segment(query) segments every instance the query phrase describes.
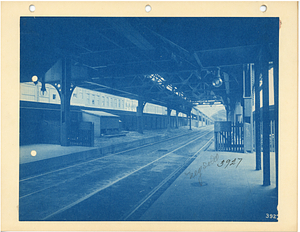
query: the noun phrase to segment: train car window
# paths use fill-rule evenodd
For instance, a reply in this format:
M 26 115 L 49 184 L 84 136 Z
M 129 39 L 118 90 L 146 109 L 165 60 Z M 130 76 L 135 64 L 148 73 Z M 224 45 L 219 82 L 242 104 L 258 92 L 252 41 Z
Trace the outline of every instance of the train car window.
M 106 106 L 109 107 L 109 99 L 110 98 L 106 97 Z
M 79 98 L 82 99 L 83 99 L 83 95 L 82 90 L 81 88 L 78 88 L 79 94 Z
M 94 105 L 95 103 L 95 96 L 96 95 L 92 94 L 91 99 L 92 104 Z
M 129 101 L 127 104 L 127 109 L 130 110 L 131 110 L 131 106 Z
M 57 99 L 56 98 L 56 94 L 53 94 L 52 97 L 53 100 Z
M 102 106 L 105 106 L 105 98 L 106 97 L 102 96 Z
M 85 103 L 90 104 L 90 94 L 88 93 L 86 94 L 87 98 L 87 102 Z
M 100 105 L 100 97 L 101 96 L 97 95 L 97 105 Z
M 92 94 L 91 99 L 93 106 L 95 103 L 95 96 L 96 95 Z

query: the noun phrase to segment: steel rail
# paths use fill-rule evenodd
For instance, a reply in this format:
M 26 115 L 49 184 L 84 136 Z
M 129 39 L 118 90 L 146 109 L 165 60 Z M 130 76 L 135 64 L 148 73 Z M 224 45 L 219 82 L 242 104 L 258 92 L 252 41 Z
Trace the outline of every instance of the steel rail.
M 74 179 L 82 177 L 91 173 L 97 171 L 101 170 L 110 166 L 114 164 L 110 164 L 105 166 L 98 168 L 100 169 L 88 171 L 82 174 L 80 174 L 71 178 L 66 179 L 62 181 L 58 182 L 57 183 L 41 189 L 27 194 L 19 197 L 19 199 L 21 199 L 29 196 L 43 191 L 59 185 L 67 182 L 70 181 L 74 180 Z M 118 154 L 110 154 L 110 155 L 98 158 L 90 161 L 84 162 L 85 163 L 84 164 L 88 163 L 92 161 L 95 161 L 104 158 L 110 157 Z M 75 166 L 79 166 L 79 164 L 78 165 L 73 165 L 67 168 L 70 168 Z M 47 174 L 52 174 L 52 172 L 48 172 Z M 178 136 L 174 138 L 175 139 L 181 136 Z M 193 136 L 194 139 L 194 137 L 198 136 L 198 134 L 195 136 Z M 40 177 L 42 175 L 40 175 L 36 177 Z M 83 163 L 80 163 L 82 165 L 83 165 Z M 65 169 L 61 169 L 59 170 L 63 170 Z M 47 173 L 43 174 L 46 175 L 46 174 Z M 182 143 L 184 143 L 183 141 Z
M 122 220 L 126 220 L 132 215 L 144 204 L 159 190 L 173 177 L 185 166 L 189 163 L 189 161 L 193 159 L 204 149 L 211 144 L 213 137 L 212 137 L 209 141 L 202 146 L 193 156 L 188 158 L 185 162 L 176 169 L 158 185 L 149 193 L 142 199 L 132 211 L 121 219 Z
M 167 139 L 161 140 L 157 142 L 151 143 L 146 144 L 138 147 L 132 148 L 115 153 L 104 156 L 94 159 L 83 162 L 81 162 L 77 164 L 72 165 L 59 169 L 44 173 L 34 176 L 26 178 L 19 180 L 19 182 L 21 182 L 36 178 L 49 174 L 64 170 L 77 166 L 84 165 L 84 164 L 92 162 L 109 157 L 114 155 L 118 155 L 123 153 L 140 149 L 146 147 L 161 143 L 174 139 L 181 137 L 187 136 L 191 134 L 192 133 L 186 133 L 184 134 L 172 137 Z M 196 132 L 195 133 L 195 134 L 200 133 L 207 131 L 208 130 L 202 130 L 204 131 Z
M 158 161 L 165 157 L 182 148 L 190 144 L 211 133 L 211 131 L 209 131 L 209 132 L 196 138 L 185 144 L 177 148 L 158 158 L 153 161 L 149 162 L 148 164 L 144 165 L 129 173 L 121 177 L 102 187 L 92 192 L 70 204 L 65 206 L 58 210 L 50 214 L 42 219 L 42 220 L 46 220 L 52 217 L 53 216 L 58 214 L 76 205 L 93 196 L 103 190 L 126 178 L 132 175 Z

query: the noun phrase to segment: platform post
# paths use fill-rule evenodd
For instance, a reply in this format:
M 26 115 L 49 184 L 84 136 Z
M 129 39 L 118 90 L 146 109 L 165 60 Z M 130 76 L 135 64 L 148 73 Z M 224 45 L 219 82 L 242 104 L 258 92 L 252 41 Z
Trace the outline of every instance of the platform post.
M 261 170 L 261 137 L 260 124 L 261 120 L 260 113 L 260 73 L 259 64 L 255 64 L 255 142 L 256 162 L 256 170 Z
M 269 63 L 267 57 L 267 45 L 262 45 L 264 46 L 262 50 L 261 65 L 262 70 L 261 70 L 263 82 L 263 185 L 266 186 L 270 185 L 270 141 L 269 137 L 270 131 L 269 108 Z
M 229 110 L 227 106 L 226 108 L 226 121 L 230 121 L 229 118 Z
M 69 144 L 70 123 L 70 107 L 71 89 L 70 91 L 71 85 L 71 64 L 70 59 L 66 58 L 62 59 L 62 72 L 60 84 L 61 86 L 61 95 L 60 93 L 61 101 L 60 120 L 61 130 L 61 134 L 60 138 L 62 147 L 63 146 L 68 146 Z
M 232 121 L 232 111 L 230 106 L 228 105 L 227 104 L 226 111 L 226 121 Z
M 189 118 L 189 130 L 192 130 L 191 124 L 192 124 L 191 116 L 192 118 L 191 109 L 189 112 L 189 116 L 188 114 Z
M 252 137 L 253 133 L 253 125 L 252 120 L 253 122 L 252 115 L 252 85 L 253 69 L 252 64 L 246 64 L 243 66 L 244 70 L 244 80 L 243 101 L 243 112 L 244 134 L 244 152 L 248 151 L 252 153 L 253 149 L 253 141 Z
M 276 43 L 273 45 L 275 46 L 273 50 L 274 53 L 273 58 L 273 67 L 274 89 L 274 106 L 275 126 L 275 155 L 276 177 L 276 181 L 277 195 L 278 193 L 278 114 L 279 94 L 278 90 L 279 80 L 279 66 L 278 68 L 279 56 L 278 51 L 279 45 L 280 44 Z
M 169 131 L 171 127 L 171 110 L 173 110 L 169 107 L 167 107 L 167 130 Z
M 141 99 L 138 100 L 137 113 L 137 129 L 138 133 L 144 134 L 143 133 L 143 111 L 145 104 L 145 102 Z
M 178 123 L 179 125 L 178 119 L 178 115 L 179 113 L 176 109 L 176 114 L 175 127 L 176 129 L 180 127 L 179 126 Z
M 197 109 L 197 116 L 196 114 L 197 120 L 196 127 L 199 127 L 199 111 Z

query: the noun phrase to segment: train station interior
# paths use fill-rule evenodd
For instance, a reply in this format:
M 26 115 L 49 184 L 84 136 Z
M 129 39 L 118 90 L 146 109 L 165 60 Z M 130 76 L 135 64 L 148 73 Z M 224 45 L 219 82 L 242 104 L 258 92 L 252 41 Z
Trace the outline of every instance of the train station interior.
M 136 17 L 20 17 L 20 209 L 20 221 L 66 221 L 70 220 L 87 221 L 116 221 L 120 220 L 151 221 L 276 221 L 278 217 L 278 80 L 279 18 L 258 18 Z

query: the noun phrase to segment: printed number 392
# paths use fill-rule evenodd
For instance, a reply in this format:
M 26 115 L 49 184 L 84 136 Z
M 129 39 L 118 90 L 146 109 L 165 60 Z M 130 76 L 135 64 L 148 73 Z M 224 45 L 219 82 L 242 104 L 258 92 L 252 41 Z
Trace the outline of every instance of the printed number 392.
M 274 219 L 278 219 L 278 214 L 270 214 L 266 213 L 266 218 Z

